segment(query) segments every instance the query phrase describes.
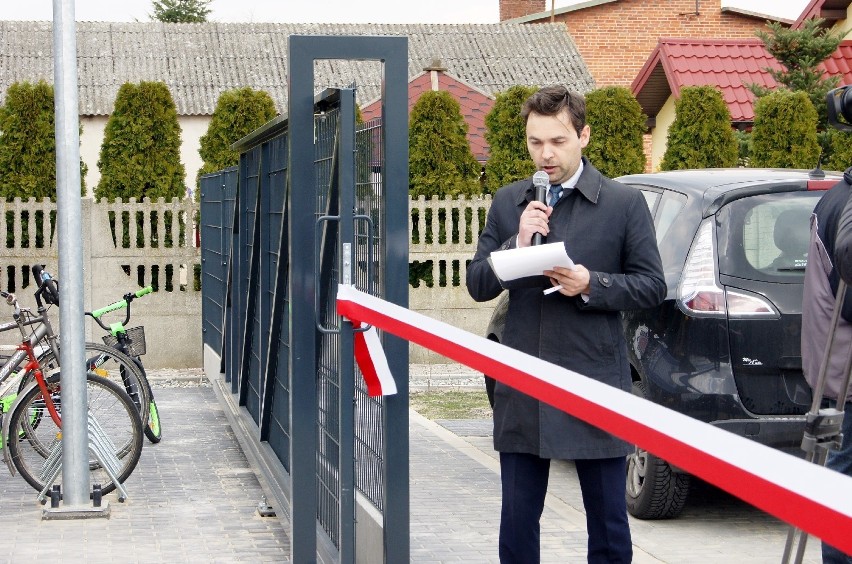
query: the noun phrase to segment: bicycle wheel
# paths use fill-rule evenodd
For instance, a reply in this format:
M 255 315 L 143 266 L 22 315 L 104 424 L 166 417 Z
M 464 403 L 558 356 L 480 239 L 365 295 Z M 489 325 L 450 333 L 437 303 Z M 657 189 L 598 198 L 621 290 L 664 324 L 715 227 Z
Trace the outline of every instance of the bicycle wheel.
M 101 453 L 114 462 L 113 474 L 121 484 L 128 478 L 138 463 L 142 448 L 142 425 L 138 410 L 126 392 L 115 382 L 87 373 L 87 395 L 89 438 L 89 445 L 99 445 Z M 43 491 L 48 483 L 62 484 L 62 472 L 54 473 L 57 464 L 61 463 L 61 431 L 47 411 L 47 405 L 41 389 L 36 385 L 27 389 L 12 411 L 9 426 L 9 452 L 13 463 L 20 474 L 36 491 Z M 90 485 L 100 484 L 103 495 L 111 492 L 117 487 L 113 479 L 90 448 L 89 453 Z M 47 380 L 47 386 L 50 397 L 61 416 L 60 385 L 58 374 Z
M 130 397 L 137 407 L 144 428 L 148 426 L 150 404 L 151 404 L 150 388 L 145 375 L 132 358 L 109 346 L 100 343 L 88 342 L 84 344 L 87 367 L 87 371 L 111 381 L 121 386 Z M 48 374 L 60 366 L 51 349 L 49 349 L 38 358 L 44 373 Z M 32 380 L 31 374 L 27 379 Z

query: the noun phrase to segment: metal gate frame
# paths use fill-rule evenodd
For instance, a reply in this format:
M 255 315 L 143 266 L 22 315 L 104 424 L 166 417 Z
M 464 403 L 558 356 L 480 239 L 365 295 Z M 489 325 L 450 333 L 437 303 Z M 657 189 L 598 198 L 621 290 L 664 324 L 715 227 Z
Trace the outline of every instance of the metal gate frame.
M 314 101 L 314 64 L 316 60 L 329 59 L 375 60 L 384 62 L 382 118 L 384 125 L 384 180 L 387 215 L 385 238 L 388 268 L 408 263 L 408 138 L 407 37 L 290 36 L 288 52 L 289 81 L 288 112 L 290 123 L 290 210 L 312 210 L 315 205 L 310 191 L 292 188 L 315 186 L 313 109 Z M 291 267 L 289 296 L 301 298 L 291 300 L 291 389 L 291 412 L 292 554 L 296 562 L 310 562 L 316 555 L 316 456 L 317 448 L 316 417 L 317 391 L 315 383 L 317 349 L 313 332 L 292 329 L 316 325 L 314 273 L 318 268 L 313 250 L 316 245 L 314 220 L 308 213 L 290 213 Z M 399 394 L 386 399 L 384 432 L 386 449 L 384 482 L 387 502 L 383 512 L 386 562 L 405 562 L 409 561 L 408 452 L 408 343 L 398 338 L 386 338 L 385 347 L 391 370 L 398 378 Z M 408 276 L 388 277 L 385 300 L 408 307 Z M 341 548 L 341 561 L 350 561 L 346 551 Z M 308 378 L 296 377 L 303 374 L 312 375 Z M 349 542 L 342 538 L 341 547 Z

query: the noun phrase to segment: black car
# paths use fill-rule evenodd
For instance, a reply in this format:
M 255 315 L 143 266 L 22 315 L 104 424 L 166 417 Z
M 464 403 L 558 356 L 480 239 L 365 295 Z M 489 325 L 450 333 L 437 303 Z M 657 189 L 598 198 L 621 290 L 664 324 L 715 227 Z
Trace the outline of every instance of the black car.
M 740 168 L 674 171 L 623 176 L 617 180 L 641 190 L 652 213 L 668 289 L 664 304 L 652 309 L 623 312 L 623 323 L 636 393 L 659 404 L 766 445 L 799 454 L 804 428 L 804 415 L 810 407 L 811 393 L 802 373 L 800 338 L 804 270 L 807 262 L 810 214 L 823 193 L 843 177 L 839 174 L 793 170 Z M 684 508 L 689 488 L 690 476 L 638 447 L 628 460 L 627 501 L 630 513 L 640 519 L 674 518 Z M 505 311 L 499 302 L 486 335 L 499 342 Z

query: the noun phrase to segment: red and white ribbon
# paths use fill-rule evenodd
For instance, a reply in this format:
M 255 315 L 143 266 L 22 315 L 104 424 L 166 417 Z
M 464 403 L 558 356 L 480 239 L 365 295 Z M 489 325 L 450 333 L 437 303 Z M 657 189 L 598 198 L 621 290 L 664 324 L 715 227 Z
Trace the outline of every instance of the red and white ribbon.
M 354 333 L 354 352 L 355 358 L 366 383 L 368 394 L 373 397 L 378 396 L 392 395 L 397 393 L 397 388 L 389 367 L 385 353 L 377 332 L 374 326 L 370 326 L 366 331 L 358 331 Z M 353 318 L 352 323 L 356 329 L 361 327 L 361 323 Z
M 815 536 L 848 553 L 852 553 L 852 478 L 731 433 L 534 357 L 364 293 L 350 286 L 338 286 L 337 311 L 348 318 L 371 324 L 389 333 L 413 342 L 481 372 L 653 453 L 674 465 Z

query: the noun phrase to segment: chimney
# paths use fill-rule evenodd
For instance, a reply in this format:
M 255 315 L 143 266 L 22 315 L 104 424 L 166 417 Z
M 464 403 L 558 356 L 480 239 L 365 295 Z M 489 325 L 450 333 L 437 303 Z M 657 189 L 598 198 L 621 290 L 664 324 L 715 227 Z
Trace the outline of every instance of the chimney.
M 446 72 L 447 68 L 442 63 L 441 59 L 437 57 L 434 57 L 429 65 L 424 67 L 423 71 L 430 72 L 431 89 L 434 91 L 440 90 L 439 83 L 438 73 Z
M 501 22 L 507 20 L 521 17 L 546 11 L 546 0 L 499 0 L 499 17 Z

